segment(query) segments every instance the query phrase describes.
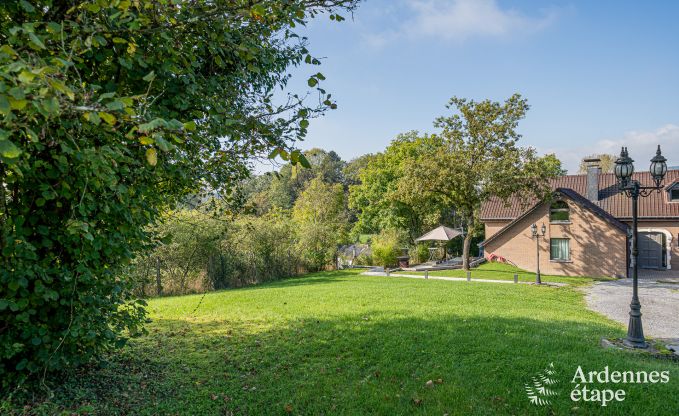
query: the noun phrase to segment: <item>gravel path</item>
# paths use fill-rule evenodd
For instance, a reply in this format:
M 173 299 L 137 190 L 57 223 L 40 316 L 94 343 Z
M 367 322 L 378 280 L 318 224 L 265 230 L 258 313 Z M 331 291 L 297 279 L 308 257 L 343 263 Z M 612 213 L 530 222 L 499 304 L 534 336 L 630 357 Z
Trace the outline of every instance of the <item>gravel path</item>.
M 675 279 L 667 279 L 666 282 L 660 282 L 639 280 L 639 296 L 642 307 L 644 334 L 656 338 L 679 339 L 679 279 L 674 283 L 669 283 Z M 628 312 L 632 294 L 632 284 L 631 279 L 621 279 L 621 280 L 597 283 L 587 289 L 586 300 L 589 308 L 623 324 L 627 325 L 629 318 Z

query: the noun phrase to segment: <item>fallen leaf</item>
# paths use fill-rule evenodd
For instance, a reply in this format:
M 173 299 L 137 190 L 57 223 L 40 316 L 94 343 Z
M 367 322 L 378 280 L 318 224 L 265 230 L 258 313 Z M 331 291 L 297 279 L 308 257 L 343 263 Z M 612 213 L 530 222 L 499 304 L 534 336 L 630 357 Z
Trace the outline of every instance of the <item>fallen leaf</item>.
M 284 407 L 284 411 L 287 413 L 292 413 L 293 409 L 293 408 L 291 404 L 286 404 Z

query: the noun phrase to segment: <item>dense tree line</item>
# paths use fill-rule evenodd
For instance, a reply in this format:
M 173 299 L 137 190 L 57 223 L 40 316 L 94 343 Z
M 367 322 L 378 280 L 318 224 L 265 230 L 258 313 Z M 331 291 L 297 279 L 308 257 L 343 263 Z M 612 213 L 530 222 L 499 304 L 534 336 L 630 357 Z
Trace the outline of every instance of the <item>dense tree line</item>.
M 148 230 L 156 237 L 155 248 L 143 252 L 127 270 L 137 284 L 137 294 L 150 296 L 188 293 L 242 286 L 297 275 L 305 272 L 322 270 L 334 266 L 338 247 L 350 241 L 351 214 L 347 202 L 350 174 L 355 162 L 345 162 L 335 152 L 318 149 L 312 149 L 303 153 L 309 163 L 309 168 L 300 168 L 288 162 L 275 172 L 251 176 L 240 181 L 230 202 L 218 198 L 192 197 L 178 209 L 167 212 L 160 223 Z

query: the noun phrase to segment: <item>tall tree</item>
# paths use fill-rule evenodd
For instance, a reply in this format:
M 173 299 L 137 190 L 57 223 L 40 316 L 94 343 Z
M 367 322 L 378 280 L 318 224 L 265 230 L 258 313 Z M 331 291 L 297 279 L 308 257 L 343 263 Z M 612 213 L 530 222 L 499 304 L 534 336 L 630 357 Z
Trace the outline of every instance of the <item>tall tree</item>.
M 441 219 L 442 214 L 447 208 L 434 202 L 415 197 L 408 199 L 403 198 L 403 190 L 399 188 L 399 184 L 412 168 L 413 161 L 421 159 L 422 155 L 430 153 L 430 148 L 436 143 L 433 137 L 426 135 L 422 136 L 413 131 L 398 136 L 383 153 L 379 153 L 368 159 L 366 164 L 358 173 L 360 183 L 350 186 L 349 203 L 350 208 L 356 211 L 358 219 L 354 227 L 354 233 L 378 233 L 384 229 L 392 228 L 406 230 L 411 240 L 419 236 L 424 228 L 438 223 Z
M 586 157 L 580 162 L 578 173 L 583 174 L 587 173 L 588 165 L 585 161 L 587 159 L 600 159 L 599 165 L 603 173 L 613 173 L 615 165 L 615 161 L 617 160 L 618 156 L 611 154 L 593 154 Z
M 344 189 L 341 184 L 329 184 L 322 181 L 321 176 L 312 180 L 297 200 L 293 209 L 293 219 L 297 227 L 298 249 L 310 270 L 319 270 L 331 263 L 336 257 L 338 245 L 344 241 L 348 225 L 348 219 Z
M 347 186 L 355 185 L 359 185 L 361 183 L 360 176 L 362 170 L 368 166 L 377 156 L 371 153 L 362 155 L 351 160 L 346 164 L 343 170 L 344 179 Z
M 137 331 L 144 317 L 143 305 L 135 300 L 127 282 L 117 271 L 150 241 L 146 226 L 157 221 L 159 212 L 207 186 L 227 197 L 234 181 L 247 173 L 247 161 L 254 155 L 281 156 L 293 162 L 308 164 L 302 154 L 294 149 L 294 142 L 305 135 L 311 118 L 337 106 L 320 86 L 323 75 L 317 72 L 308 79 L 314 104 L 306 104 L 306 94 L 273 95 L 288 84 L 291 66 L 321 64 L 307 49 L 307 42 L 293 30 L 320 13 L 328 13 L 333 20 L 343 20 L 336 12 L 355 8 L 356 0 L 133 0 L 25 0 L 0 2 L 0 252 L 0 377 L 3 387 L 20 375 L 82 363 L 95 353 L 124 341 L 124 330 Z
M 469 269 L 470 244 L 475 233 L 480 227 L 479 216 L 481 205 L 492 197 L 507 198 L 517 195 L 527 201 L 533 198 L 543 198 L 550 192 L 549 179 L 562 173 L 561 165 L 554 155 L 539 157 L 533 148 L 517 146 L 521 135 L 516 131 L 519 121 L 523 119 L 529 107 L 526 100 L 517 93 L 502 103 L 485 100 L 480 102 L 453 97 L 447 107 L 457 112 L 437 119 L 434 125 L 442 131 L 434 136 L 435 144 L 419 157 L 419 161 L 413 161 L 400 182 L 399 191 L 405 200 L 423 200 L 450 206 L 463 221 L 467 232 L 463 248 L 463 267 Z

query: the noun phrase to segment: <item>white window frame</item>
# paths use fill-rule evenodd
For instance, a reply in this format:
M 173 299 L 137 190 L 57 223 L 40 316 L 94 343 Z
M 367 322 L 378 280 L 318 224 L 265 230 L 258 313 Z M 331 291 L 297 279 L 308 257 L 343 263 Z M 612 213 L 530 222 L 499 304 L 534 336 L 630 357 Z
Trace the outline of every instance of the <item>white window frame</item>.
M 571 262 L 572 260 L 570 242 L 570 238 L 558 237 L 553 237 L 551 238 L 550 239 L 550 261 L 553 262 Z M 560 258 L 555 258 L 553 257 L 552 248 L 552 244 L 553 240 L 565 240 L 567 243 L 567 257 L 566 259 Z

